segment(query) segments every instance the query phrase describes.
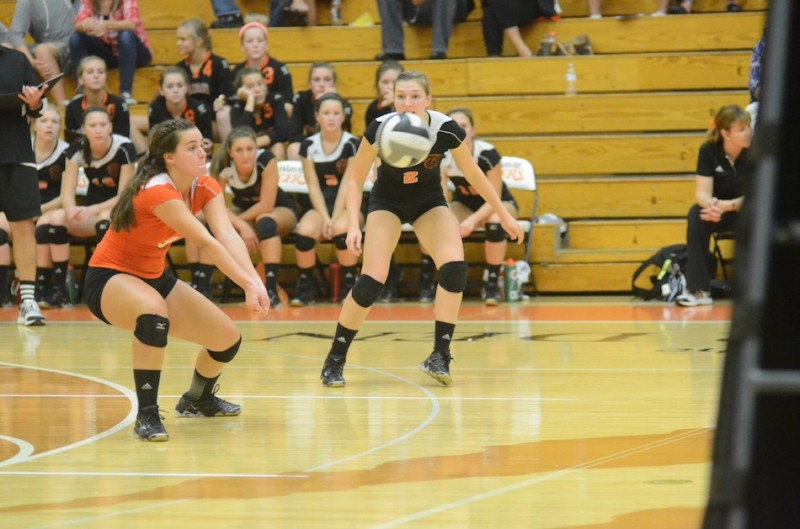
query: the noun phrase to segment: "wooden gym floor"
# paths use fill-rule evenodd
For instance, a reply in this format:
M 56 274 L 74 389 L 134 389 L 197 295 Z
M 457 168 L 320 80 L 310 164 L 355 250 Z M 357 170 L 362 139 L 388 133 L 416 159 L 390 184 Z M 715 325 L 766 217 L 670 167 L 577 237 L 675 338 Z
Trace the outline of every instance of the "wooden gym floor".
M 220 395 L 244 405 L 239 418 L 177 418 L 172 408 L 190 380 L 196 346 L 175 340 L 169 344 L 159 400 L 171 441 L 153 445 L 132 438 L 135 403 L 130 366 L 130 335 L 98 322 L 83 308 L 48 311 L 46 328 L 17 327 L 15 309 L 0 309 L 0 526 L 11 529 L 244 528 L 367 528 L 686 529 L 699 527 L 707 494 L 711 442 L 730 314 L 730 305 L 688 309 L 618 297 L 567 298 L 545 297 L 489 309 L 471 301 L 464 304 L 454 346 L 453 385 L 443 388 L 415 367 L 430 352 L 432 308 L 412 303 L 375 307 L 350 352 L 344 389 L 324 388 L 318 378 L 339 308 L 324 304 L 302 309 L 282 308 L 258 322 L 239 306 L 226 308 L 241 327 L 244 339 L 240 354 L 222 375 Z

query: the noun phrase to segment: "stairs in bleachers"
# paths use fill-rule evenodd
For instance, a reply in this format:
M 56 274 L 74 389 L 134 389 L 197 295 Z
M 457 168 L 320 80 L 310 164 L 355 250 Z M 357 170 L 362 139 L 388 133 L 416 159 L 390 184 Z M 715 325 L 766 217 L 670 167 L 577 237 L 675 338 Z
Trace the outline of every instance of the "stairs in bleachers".
M 542 224 L 535 229 L 532 265 L 539 292 L 622 292 L 630 289 L 630 276 L 639 263 L 659 248 L 685 239 L 685 215 L 693 200 L 695 159 L 710 119 L 719 106 L 733 103 L 747 105 L 750 51 L 760 36 L 766 15 L 767 0 L 739 0 L 744 13 L 725 13 L 726 0 L 697 0 L 694 15 L 619 19 L 615 16 L 654 12 L 657 0 L 604 0 L 602 20 L 588 20 L 585 0 L 561 0 L 562 21 L 537 23 L 522 32 L 531 50 L 548 31 L 555 31 L 561 41 L 583 34 L 590 36 L 595 56 L 516 59 L 507 43 L 503 59 L 486 59 L 480 24 L 480 5 L 466 22 L 455 27 L 446 61 L 428 61 L 430 36 L 428 29 L 406 28 L 406 68 L 423 70 L 431 78 L 435 109 L 444 111 L 455 106 L 468 106 L 474 110 L 480 136 L 496 145 L 501 154 L 527 157 L 536 167 L 540 192 L 539 213 L 554 213 L 568 221 L 568 237 L 559 236 L 558 228 Z M 318 1 L 319 27 L 270 29 L 270 50 L 275 57 L 289 64 L 296 90 L 305 88 L 309 64 L 320 59 L 336 64 L 340 92 L 354 103 L 354 133 L 362 132 L 364 109 L 374 95 L 374 55 L 380 51 L 380 27 L 330 26 L 329 1 Z M 178 60 L 174 29 L 183 18 L 197 17 L 209 23 L 213 20 L 209 0 L 138 0 L 154 50 L 154 66 L 137 70 L 134 97 L 145 103 L 156 92 L 159 69 Z M 237 30 L 211 30 L 215 52 L 235 63 L 241 59 Z M 342 19 L 348 23 L 366 11 L 379 24 L 375 0 L 342 0 Z M 566 67 L 573 62 L 578 76 L 578 96 L 564 96 Z M 238 0 L 243 12 L 267 11 L 263 0 Z M 9 25 L 15 2 L 0 0 L 0 21 Z M 415 246 L 401 248 L 400 261 L 419 262 Z M 482 262 L 481 244 L 468 245 L 468 260 Z M 522 250 L 509 246 L 512 258 L 522 258 Z M 110 72 L 110 87 L 116 91 L 117 72 Z M 146 113 L 146 104 L 135 106 L 134 113 Z M 523 214 L 533 206 L 530 202 L 522 204 Z

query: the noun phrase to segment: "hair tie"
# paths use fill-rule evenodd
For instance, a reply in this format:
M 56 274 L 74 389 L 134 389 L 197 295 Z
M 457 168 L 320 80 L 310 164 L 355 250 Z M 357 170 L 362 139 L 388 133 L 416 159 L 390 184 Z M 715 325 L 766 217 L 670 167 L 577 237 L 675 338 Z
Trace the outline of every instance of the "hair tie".
M 242 26 L 239 32 L 239 37 L 240 41 L 242 40 L 244 33 L 247 29 L 254 28 L 254 27 L 262 30 L 265 35 L 265 38 L 268 38 L 268 29 L 265 25 L 260 22 L 256 21 L 252 21 L 247 23 Z

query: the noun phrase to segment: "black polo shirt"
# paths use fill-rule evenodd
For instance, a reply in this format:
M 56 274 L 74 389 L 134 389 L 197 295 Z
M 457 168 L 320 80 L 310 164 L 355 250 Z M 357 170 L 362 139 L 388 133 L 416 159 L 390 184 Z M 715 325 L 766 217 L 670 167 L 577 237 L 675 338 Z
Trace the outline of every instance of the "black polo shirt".
M 32 147 L 31 138 L 27 116 L 33 115 L 21 99 L 18 108 L 7 110 L 0 110 L 0 163 L 34 163 L 35 159 Z M 27 58 L 20 52 L 0 46 L 0 94 L 6 94 L 21 93 L 23 85 L 34 86 L 39 85 L 39 80 L 33 68 Z
M 744 182 L 742 176 L 742 167 L 747 158 L 747 149 L 743 150 L 733 164 L 725 153 L 721 142 L 715 143 L 703 143 L 698 154 L 697 175 L 713 178 L 713 188 L 712 195 L 721 200 L 728 200 L 744 196 Z

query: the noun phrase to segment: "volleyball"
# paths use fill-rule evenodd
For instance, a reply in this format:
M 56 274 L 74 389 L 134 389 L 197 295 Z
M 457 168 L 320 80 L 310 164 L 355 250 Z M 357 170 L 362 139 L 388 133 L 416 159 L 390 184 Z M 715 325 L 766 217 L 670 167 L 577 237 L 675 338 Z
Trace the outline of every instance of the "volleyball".
M 381 159 L 390 165 L 402 168 L 419 164 L 427 157 L 434 143 L 428 128 L 422 119 L 414 114 L 397 113 L 382 123 L 378 129 L 376 138 Z

